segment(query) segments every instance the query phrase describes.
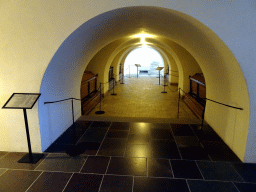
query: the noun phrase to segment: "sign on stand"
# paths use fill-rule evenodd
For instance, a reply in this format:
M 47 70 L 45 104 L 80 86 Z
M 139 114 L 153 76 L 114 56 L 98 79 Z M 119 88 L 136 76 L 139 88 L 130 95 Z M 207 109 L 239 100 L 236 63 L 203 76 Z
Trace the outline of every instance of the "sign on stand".
M 5 109 L 23 109 L 25 124 L 27 139 L 29 153 L 27 154 L 18 161 L 20 163 L 32 163 L 34 164 L 38 162 L 44 155 L 45 154 L 37 153 L 32 154 L 30 138 L 28 125 L 27 114 L 26 109 L 32 109 L 35 104 L 39 98 L 41 94 L 39 93 L 13 93 L 11 96 L 2 108 Z

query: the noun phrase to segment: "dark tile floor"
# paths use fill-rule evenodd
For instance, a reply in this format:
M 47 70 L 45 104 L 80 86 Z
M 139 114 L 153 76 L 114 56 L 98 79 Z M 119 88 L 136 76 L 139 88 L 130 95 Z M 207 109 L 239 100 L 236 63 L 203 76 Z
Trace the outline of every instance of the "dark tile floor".
M 256 191 L 256 164 L 242 163 L 236 156 L 214 132 L 211 128 L 206 126 L 202 130 L 198 130 L 196 125 L 176 124 L 139 123 L 115 122 L 93 122 L 77 121 L 75 124 L 76 131 L 74 136 L 72 126 L 45 151 L 45 157 L 35 164 L 18 163 L 18 161 L 25 153 L 4 152 L 0 152 L 0 191 L 5 191 L 9 192 L 18 191 L 26 191 L 30 192 L 35 191 L 73 191 L 120 191 L 124 192 L 161 191 L 193 192 L 208 191 L 206 192 L 218 191 L 243 192 Z M 69 156 L 64 152 L 76 143 L 82 154 L 75 156 Z

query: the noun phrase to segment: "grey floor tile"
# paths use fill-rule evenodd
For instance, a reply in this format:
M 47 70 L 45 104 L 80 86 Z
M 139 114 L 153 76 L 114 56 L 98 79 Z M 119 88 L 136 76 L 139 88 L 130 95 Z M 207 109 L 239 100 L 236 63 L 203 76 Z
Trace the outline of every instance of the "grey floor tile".
M 236 188 L 232 182 L 228 182 L 214 181 L 194 180 L 188 180 L 188 184 L 191 192 L 239 192 Z
M 256 190 L 256 184 L 254 183 L 234 183 L 237 188 L 238 188 L 239 192 L 255 192 Z
M 106 172 L 107 167 L 109 163 L 110 157 L 100 156 L 89 156 L 86 161 L 81 170 L 81 173 L 92 173 L 105 174 Z
M 72 173 L 51 172 L 43 172 L 38 179 L 34 182 L 32 186 L 31 185 L 27 191 L 28 192 L 62 192 L 64 188 L 69 180 L 72 174 Z
M 116 192 L 132 192 L 133 184 L 133 177 L 129 176 L 119 176 L 105 175 L 103 181 L 102 186 L 101 184 L 100 192 L 107 192 L 111 191 Z
M 128 131 L 123 131 L 109 130 L 106 136 L 106 138 L 114 138 L 118 139 L 127 138 L 128 134 Z
M 105 139 L 102 144 L 99 150 L 97 155 L 114 156 L 123 156 L 126 148 L 126 139 Z
M 40 171 L 35 171 L 11 170 L 7 170 L 0 178 L 0 191 L 3 192 L 22 192 L 26 191 L 29 186 L 36 180 L 41 173 Z
M 135 158 L 117 157 L 112 157 L 108 168 L 107 174 L 127 175 L 133 175 L 146 176 L 147 172 L 147 159 L 145 158 Z
M 135 177 L 134 180 L 134 187 L 133 192 L 140 192 L 144 191 L 149 192 L 189 192 L 189 190 L 187 184 L 185 180 L 177 179 L 156 178 L 144 177 Z
M 102 175 L 88 174 L 81 174 L 75 173 L 72 177 L 65 189 L 64 192 L 83 192 L 87 191 L 92 192 L 98 192 L 102 179 L 103 176 Z
M 152 157 L 152 152 L 151 145 L 149 144 L 128 144 L 125 152 L 125 156 L 128 157 Z
M 54 171 L 73 172 L 79 172 L 79 171 L 82 167 L 86 159 L 86 157 L 85 156 L 81 156 L 71 157 L 66 154 L 49 154 L 45 160 L 35 169 L 37 170 L 50 171 Z
M 108 128 L 104 127 L 90 127 L 84 134 L 79 141 L 80 142 L 102 142 L 102 141 L 104 138 Z
M 17 169 L 26 169 L 33 170 L 42 162 L 45 157 L 44 157 L 35 164 L 25 163 L 18 163 L 18 161 L 27 153 L 10 152 L 2 158 L 0 160 L 0 168 L 4 168 Z
M 113 122 L 110 127 L 110 130 L 122 130 L 129 131 L 131 123 L 129 122 Z
M 171 167 L 170 162 L 168 159 L 164 159 L 148 158 L 148 176 L 157 177 L 173 177 L 173 172 Z
M 232 163 L 232 165 L 236 170 L 242 177 L 245 180 L 243 181 L 249 182 L 256 183 L 256 164 L 248 163 Z
M 229 181 L 234 181 L 243 182 L 243 180 L 239 174 L 236 171 L 229 163 L 225 162 L 219 162 L 201 161 L 197 161 L 197 163 L 201 172 L 203 175 L 204 179 L 208 180 L 212 180 Z
M 136 134 L 130 133 L 128 136 L 128 143 L 137 144 L 148 144 L 149 142 L 149 134 Z

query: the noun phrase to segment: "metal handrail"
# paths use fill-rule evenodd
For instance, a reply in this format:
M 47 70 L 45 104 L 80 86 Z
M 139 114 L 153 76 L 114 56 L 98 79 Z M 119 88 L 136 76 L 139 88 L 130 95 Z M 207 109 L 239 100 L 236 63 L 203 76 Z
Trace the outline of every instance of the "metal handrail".
M 206 98 L 202 98 L 202 99 L 211 101 L 218 104 L 228 107 L 236 109 L 243 110 L 243 108 L 233 106 L 218 102 L 211 99 Z M 204 106 L 202 114 L 202 116 L 201 129 L 202 129 L 204 121 L 205 106 Z M 179 89 L 179 93 L 178 108 L 178 115 L 179 113 L 179 108 L 180 94 L 180 90 L 182 90 L 186 95 L 186 92 L 180 88 Z M 191 98 L 190 100 L 192 101 Z
M 205 98 L 200 98 L 202 99 L 211 101 L 221 105 L 236 109 L 243 110 L 243 108 L 241 108 L 229 105 L 222 103 L 219 102 L 211 99 Z M 182 90 L 185 94 L 186 92 L 180 88 L 178 89 Z M 192 100 L 191 99 L 191 101 L 192 101 Z
M 60 102 L 72 99 L 73 100 L 80 100 L 82 99 L 71 98 L 67 98 L 69 99 L 65 99 L 56 101 L 48 102 L 44 102 L 44 104 L 47 104 Z
M 243 110 L 243 108 L 236 107 L 229 105 L 218 102 L 207 98 L 202 98 L 202 99 L 211 101 L 225 106 L 236 109 Z

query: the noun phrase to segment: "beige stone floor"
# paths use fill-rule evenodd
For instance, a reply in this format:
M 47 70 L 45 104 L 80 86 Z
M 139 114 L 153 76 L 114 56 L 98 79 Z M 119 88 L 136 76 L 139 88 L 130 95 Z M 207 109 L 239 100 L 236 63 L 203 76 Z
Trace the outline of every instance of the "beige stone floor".
M 139 78 L 131 77 L 132 78 L 124 77 L 124 84 L 117 83 L 115 87 L 114 92 L 118 95 L 112 96 L 113 90 L 107 93 L 103 99 L 102 98 L 101 110 L 105 111 L 105 114 L 99 115 L 95 114 L 96 111 L 99 111 L 99 105 L 94 108 L 87 116 L 83 116 L 83 118 L 88 119 L 95 120 L 100 119 L 122 121 L 137 121 L 160 122 L 181 122 L 185 121 L 191 123 L 197 123 L 200 121 L 198 119 L 182 101 L 180 103 L 180 111 L 178 115 L 178 86 L 166 86 L 165 89 L 167 93 L 161 93 L 164 89 L 163 82 L 163 78 L 161 78 L 161 85 L 159 85 L 159 79 L 154 76 L 147 76 L 139 76 Z

